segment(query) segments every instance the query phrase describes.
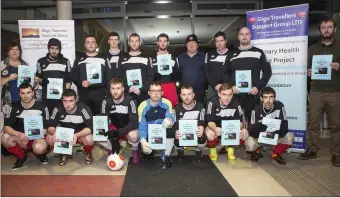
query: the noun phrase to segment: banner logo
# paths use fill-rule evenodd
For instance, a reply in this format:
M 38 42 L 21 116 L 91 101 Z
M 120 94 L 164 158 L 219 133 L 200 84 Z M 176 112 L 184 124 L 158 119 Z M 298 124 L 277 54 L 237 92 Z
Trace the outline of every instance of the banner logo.
M 40 38 L 40 33 L 39 28 L 23 28 L 21 29 L 22 37 L 23 38 Z
M 305 17 L 306 16 L 306 12 L 298 12 L 298 16 L 301 17 Z
M 256 18 L 255 17 L 251 17 L 247 20 L 251 23 L 255 23 L 256 22 Z

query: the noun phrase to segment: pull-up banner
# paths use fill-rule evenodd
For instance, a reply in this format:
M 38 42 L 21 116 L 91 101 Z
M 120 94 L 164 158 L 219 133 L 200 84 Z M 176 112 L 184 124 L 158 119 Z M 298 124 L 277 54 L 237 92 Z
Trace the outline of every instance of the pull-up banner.
M 19 27 L 20 41 L 22 49 L 22 58 L 27 62 L 33 67 L 36 67 L 37 61 L 41 58 L 46 56 L 49 51 L 47 46 L 49 39 L 53 38 L 60 39 L 62 47 L 61 52 L 64 57 L 68 58 L 72 66 L 75 59 L 75 39 L 74 20 L 18 20 Z M 72 84 L 71 88 L 77 91 L 77 87 L 73 84 Z
M 274 88 L 277 94 L 276 98 L 284 103 L 289 125 L 289 131 L 293 133 L 295 137 L 291 151 L 300 152 L 304 152 L 306 145 L 306 127 L 307 83 L 307 61 L 308 39 L 308 14 L 309 4 L 302 4 L 300 5 L 275 8 L 263 10 L 251 11 L 247 12 L 247 24 L 252 34 L 252 45 L 262 49 L 266 55 L 267 59 L 271 64 L 272 68 L 272 76 L 267 86 Z
M 49 39 L 54 38 L 61 40 L 62 47 L 61 52 L 64 57 L 68 58 L 72 65 L 75 58 L 75 45 L 74 20 L 18 20 L 19 27 L 20 41 L 23 52 L 22 55 L 23 60 L 27 61 L 31 66 L 35 66 L 39 58 L 46 56 L 48 52 L 48 48 L 47 46 Z

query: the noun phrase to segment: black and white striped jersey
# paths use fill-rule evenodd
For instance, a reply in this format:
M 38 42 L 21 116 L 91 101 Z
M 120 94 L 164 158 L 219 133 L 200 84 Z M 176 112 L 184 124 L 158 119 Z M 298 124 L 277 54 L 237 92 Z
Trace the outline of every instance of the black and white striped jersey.
M 153 66 L 154 72 L 154 80 L 162 83 L 166 83 L 175 82 L 180 80 L 180 71 L 176 60 L 176 56 L 173 54 L 168 54 L 171 56 L 171 60 L 170 65 L 163 65 L 160 63 L 158 63 L 158 57 L 157 59 L 158 54 L 156 53 L 152 56 L 151 57 L 151 61 Z M 172 71 L 170 74 L 170 66 Z
M 113 69 L 113 68 L 117 68 L 119 66 L 117 66 L 119 59 L 123 56 L 127 54 L 128 53 L 126 53 L 122 51 L 120 51 L 116 53 L 111 53 L 109 50 L 103 57 L 105 58 L 108 68 Z
M 76 59 L 73 65 L 72 71 L 71 72 L 72 80 L 77 86 L 80 89 L 89 90 L 87 89 L 104 88 L 106 85 L 106 77 L 104 73 L 105 71 L 105 59 L 103 58 L 98 54 L 95 56 L 89 56 L 85 53 L 81 57 Z M 101 66 L 101 72 L 99 71 L 91 71 L 93 72 L 91 76 L 88 75 L 87 69 L 87 65 L 91 65 L 89 64 L 100 64 Z M 85 88 L 81 85 L 84 80 L 89 80 L 89 78 L 97 79 L 101 78 L 101 83 L 99 83 L 91 84 L 89 87 Z
M 207 123 L 211 122 L 215 123 L 217 127 L 221 127 L 221 121 L 224 120 L 239 120 L 243 123 L 243 111 L 236 97 L 233 97 L 230 103 L 226 106 L 221 105 L 219 98 L 220 97 L 215 97 L 211 98 L 207 105 Z
M 89 107 L 84 104 L 85 103 L 79 102 L 76 104 L 76 108 L 75 112 L 71 113 L 67 112 L 61 103 L 56 109 L 55 107 L 50 118 L 50 126 L 52 127 L 56 127 L 60 124 L 61 127 L 70 128 L 75 130 L 75 133 L 79 132 L 85 128 L 89 128 L 90 129 L 92 134 L 93 122 L 93 120 L 92 113 Z
M 260 48 L 252 47 L 248 49 L 236 49 L 229 52 L 226 60 L 225 67 L 225 73 L 223 76 L 225 82 L 232 82 L 235 86 L 236 76 L 236 71 L 241 70 L 250 70 L 251 72 L 252 87 L 257 87 L 259 93 L 262 88 L 266 86 L 272 74 L 271 64 L 268 62 L 264 53 Z M 262 77 L 260 76 L 262 71 Z
M 182 102 L 178 104 L 174 107 L 173 113 L 175 117 L 175 122 L 173 128 L 176 130 L 180 129 L 179 128 L 179 120 L 197 120 L 197 126 L 201 126 L 205 127 L 206 126 L 205 117 L 205 108 L 203 104 L 199 102 L 195 101 L 194 100 L 195 104 L 192 108 L 192 109 L 185 109 Z
M 14 102 L 12 106 L 10 109 L 10 115 L 9 117 L 5 119 L 4 126 L 8 126 L 13 128 L 15 130 L 24 133 L 24 119 L 25 117 L 36 116 L 42 116 L 44 128 L 45 129 L 48 127 L 49 123 L 48 124 L 49 118 L 49 112 L 47 107 L 46 107 L 41 103 L 37 101 L 35 101 L 32 107 L 28 108 L 27 109 L 22 106 L 21 102 L 15 103 Z
M 72 82 L 70 78 L 71 66 L 70 61 L 61 54 L 59 54 L 58 58 L 54 60 L 49 57 L 49 53 L 44 57 L 40 58 L 37 63 L 37 73 L 36 75 L 40 78 L 54 78 L 63 79 L 63 89 L 67 88 L 66 87 L 66 83 L 70 83 Z M 42 89 L 42 94 L 43 100 L 45 100 L 47 96 L 47 86 L 43 86 Z
M 108 116 L 109 119 L 112 125 L 114 125 L 118 130 L 120 135 L 121 134 L 126 134 L 130 132 L 131 131 L 138 129 L 139 124 L 138 120 L 138 116 L 136 107 L 136 103 L 131 97 L 129 94 L 124 94 L 124 99 L 121 103 L 117 104 L 113 101 L 112 97 L 108 97 L 107 99 L 103 100 L 101 114 L 104 115 Z
M 114 78 L 120 77 L 119 75 L 118 66 L 118 62 L 121 57 L 125 55 L 126 55 L 126 53 L 122 51 L 120 51 L 116 53 L 112 53 L 109 51 L 104 55 L 105 59 L 105 72 L 104 72 L 106 76 L 107 82 L 107 86 L 109 90 L 109 86 L 108 86 L 111 79 Z
M 252 111 L 251 118 L 251 122 L 250 133 L 254 133 L 258 134 L 260 132 L 264 132 L 262 131 L 254 131 L 251 129 L 255 127 L 253 126 L 259 123 L 262 123 L 264 117 L 281 120 L 281 124 L 279 136 L 282 137 L 288 132 L 288 120 L 286 115 L 286 111 L 283 103 L 277 100 L 274 103 L 273 107 L 270 109 L 265 109 L 263 105 L 264 104 L 258 104 Z
M 222 75 L 223 75 L 224 66 L 228 52 L 228 50 L 226 53 L 222 54 L 218 53 L 217 50 L 214 50 L 214 51 L 207 53 L 205 59 L 205 64 L 204 66 L 205 74 L 209 84 L 214 88 L 216 85 L 222 83 L 223 81 Z
M 131 56 L 130 53 L 125 55 L 119 60 L 118 64 L 118 68 L 120 72 L 120 76 L 123 78 L 125 86 L 125 91 L 128 92 L 131 86 L 141 86 L 140 90 L 142 94 L 146 95 L 150 85 L 154 78 L 154 74 L 152 66 L 150 59 L 150 57 L 148 57 L 141 52 L 141 53 L 136 56 Z M 138 75 L 136 74 L 140 74 L 141 78 L 142 79 L 139 79 Z

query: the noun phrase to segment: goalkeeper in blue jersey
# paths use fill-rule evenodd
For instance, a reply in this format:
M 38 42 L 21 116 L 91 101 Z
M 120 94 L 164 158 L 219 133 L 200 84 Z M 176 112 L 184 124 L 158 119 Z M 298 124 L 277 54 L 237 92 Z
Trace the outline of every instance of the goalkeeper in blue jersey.
M 150 99 L 142 102 L 138 108 L 139 124 L 139 129 L 138 127 L 140 141 L 143 153 L 147 156 L 149 160 L 154 160 L 154 151 L 150 148 L 150 144 L 148 142 L 148 124 L 162 124 L 163 127 L 167 129 L 166 149 L 161 158 L 161 168 L 164 169 L 168 168 L 172 166 L 172 162 L 170 157 L 171 151 L 174 145 L 174 136 L 173 131 L 171 128 L 173 124 L 174 120 L 172 113 L 172 105 L 170 101 L 164 98 L 162 98 L 163 92 L 161 84 L 157 82 L 153 82 L 150 86 L 148 92 Z M 159 141 L 164 141 L 163 139 Z

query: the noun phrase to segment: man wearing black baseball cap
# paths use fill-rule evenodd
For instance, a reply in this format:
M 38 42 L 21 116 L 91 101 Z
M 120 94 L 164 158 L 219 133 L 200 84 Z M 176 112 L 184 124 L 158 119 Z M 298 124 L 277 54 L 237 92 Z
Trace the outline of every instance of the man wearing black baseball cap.
M 187 37 L 186 42 L 187 52 L 181 53 L 177 58 L 177 64 L 179 67 L 181 73 L 181 77 L 180 84 L 183 85 L 190 85 L 194 90 L 195 96 L 195 100 L 204 103 L 205 95 L 206 78 L 204 73 L 205 53 L 197 51 L 198 47 L 198 37 L 194 34 L 192 34 Z

